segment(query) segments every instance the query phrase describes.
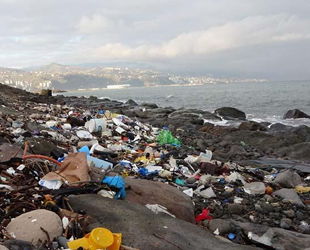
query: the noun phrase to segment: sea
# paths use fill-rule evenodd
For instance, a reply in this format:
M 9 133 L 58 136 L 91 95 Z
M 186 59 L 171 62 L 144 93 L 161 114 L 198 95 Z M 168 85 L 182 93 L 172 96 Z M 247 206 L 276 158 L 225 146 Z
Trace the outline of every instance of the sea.
M 305 125 L 310 126 L 310 119 L 294 119 L 284 120 L 283 116 L 289 109 L 299 109 L 310 115 L 310 80 L 308 81 L 279 81 L 240 83 L 227 83 L 190 86 L 169 86 L 143 87 L 116 89 L 103 89 L 92 91 L 76 91 L 66 92 L 65 95 L 70 96 L 96 96 L 99 98 L 107 98 L 125 102 L 130 99 L 140 103 L 146 102 L 151 103 L 155 103 L 161 107 L 187 108 L 200 109 L 212 112 L 216 109 L 222 107 L 234 107 L 241 110 L 247 114 L 247 119 L 259 122 L 281 123 L 287 125 L 294 126 Z M 221 125 L 231 125 L 231 122 L 224 120 L 220 122 L 211 122 Z

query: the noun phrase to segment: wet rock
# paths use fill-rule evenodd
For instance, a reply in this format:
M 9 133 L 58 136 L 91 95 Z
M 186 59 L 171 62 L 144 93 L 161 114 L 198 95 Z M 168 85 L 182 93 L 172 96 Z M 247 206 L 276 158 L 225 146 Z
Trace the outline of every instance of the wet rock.
M 124 104 L 128 104 L 130 106 L 138 106 L 138 105 L 134 100 L 130 99 Z
M 241 214 L 243 212 L 243 208 L 242 205 L 238 204 L 228 204 L 228 212 L 231 214 Z
M 294 109 L 292 110 L 286 111 L 288 112 L 284 115 L 283 119 L 293 119 L 306 118 L 310 118 L 310 116 L 307 114 L 298 109 Z
M 139 105 L 139 106 L 149 109 L 153 109 L 158 108 L 157 104 L 153 103 L 143 103 Z
M 266 131 L 267 129 L 267 128 L 259 123 L 252 121 L 245 121 L 247 122 L 243 122 L 239 125 L 238 129 L 241 130 L 260 131 Z
M 281 198 L 290 200 L 295 204 L 299 206 L 304 207 L 304 205 L 300 198 L 294 189 L 287 189 L 283 188 L 285 189 L 281 189 L 273 193 L 273 195 L 281 197 Z
M 276 177 L 274 181 L 276 183 L 282 186 L 282 187 L 289 188 L 293 188 L 299 184 L 303 183 L 302 182 L 302 180 L 300 176 L 294 170 L 290 169 L 279 173 Z
M 229 249 L 234 250 L 257 249 L 247 246 L 237 245 L 223 242 L 217 239 L 211 234 L 199 226 L 162 214 L 155 214 L 144 206 L 130 203 L 126 201 L 108 199 L 97 195 L 88 194 L 84 195 L 69 196 L 69 201 L 74 211 L 84 210 L 91 217 L 90 226 L 86 229 L 88 231 L 100 226 L 108 228 L 113 232 L 122 232 L 122 245 L 129 245 L 134 248 L 153 250 L 163 249 L 168 250 L 190 249 L 201 250 L 211 250 L 215 249 L 220 250 Z M 168 241 L 162 240 L 161 236 L 170 240 Z
M 290 130 L 293 127 L 285 125 L 281 123 L 274 123 L 276 124 L 272 124 L 270 127 L 270 131 L 273 132 L 281 132 Z
M 166 207 L 168 211 L 180 219 L 193 223 L 195 222 L 194 211 L 194 207 L 189 197 L 181 191 L 169 185 L 163 183 L 131 178 L 126 178 L 125 180 L 126 184 L 130 187 L 126 193 L 126 200 L 132 203 L 144 205 L 149 204 L 158 204 Z M 160 190 L 160 192 L 157 191 Z
M 51 240 L 61 235 L 63 230 L 62 225 L 61 219 L 56 213 L 42 209 L 37 210 L 25 213 L 19 216 L 10 222 L 7 227 L 8 234 L 15 235 L 16 239 L 25 241 L 30 242 L 36 246 L 40 246 L 43 243 L 48 240 L 46 233 L 43 232 L 41 228 L 48 232 L 49 236 Z
M 229 107 L 224 107 L 215 110 L 215 114 L 222 117 L 227 120 L 236 119 L 245 120 L 246 118 L 246 114 L 242 111 L 239 110 L 235 108 Z
M 204 226 L 208 227 L 208 228 L 212 233 L 218 229 L 220 235 L 224 235 L 230 233 L 232 230 L 231 223 L 229 221 L 221 219 L 215 219 L 208 221 L 204 221 L 203 224 Z

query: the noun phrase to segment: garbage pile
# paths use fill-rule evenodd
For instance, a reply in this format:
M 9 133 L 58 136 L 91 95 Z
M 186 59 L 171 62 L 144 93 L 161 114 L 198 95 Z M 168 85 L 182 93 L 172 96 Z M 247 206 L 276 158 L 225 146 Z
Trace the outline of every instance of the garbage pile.
M 0 139 L 1 199 L 1 238 L 5 245 L 24 244 L 15 240 L 30 242 L 33 249 L 79 249 L 135 249 L 134 246 L 126 246 L 121 237 L 128 238 L 123 232 L 101 227 L 91 230 L 87 228 L 91 219 L 86 211 L 74 211 L 68 198 L 73 195 L 88 194 L 97 194 L 105 198 L 125 200 L 134 187 L 133 179 L 146 180 L 150 185 L 154 182 L 173 187 L 192 201 L 193 214 L 188 216 L 176 214 L 182 209 L 175 200 L 161 202 L 160 198 L 155 205 L 146 202 L 153 197 L 146 197 L 144 206 L 156 214 L 164 214 L 174 219 L 179 219 L 194 223 L 204 228 L 223 241 L 272 249 L 285 249 L 284 244 L 294 245 L 310 246 L 310 201 L 310 175 L 290 169 L 281 170 L 276 168 L 262 169 L 249 166 L 241 166 L 231 162 L 221 162 L 212 158 L 212 152 L 207 149 L 198 155 L 185 154 L 180 149 L 186 145 L 186 139 L 174 136 L 167 127 L 157 128 L 126 116 L 99 109 L 83 109 L 64 105 L 42 104 L 26 104 L 31 107 L 32 114 L 25 111 L 23 115 L 9 114 L 2 114 Z M 159 193 L 164 189 L 159 188 L 153 192 Z M 175 243 L 169 243 L 175 248 Z M 281 235 L 286 235 L 284 240 Z

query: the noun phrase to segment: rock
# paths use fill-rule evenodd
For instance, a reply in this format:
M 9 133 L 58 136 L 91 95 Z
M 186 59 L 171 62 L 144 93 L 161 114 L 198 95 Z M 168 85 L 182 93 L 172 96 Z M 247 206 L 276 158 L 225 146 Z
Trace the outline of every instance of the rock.
M 269 249 L 271 244 L 273 249 L 286 250 L 290 249 L 299 250 L 305 250 L 305 247 L 310 246 L 310 235 L 307 235 L 287 230 L 279 228 L 264 226 L 266 225 L 262 225 L 250 223 L 244 223 L 235 221 L 231 221 L 235 226 L 242 229 L 247 236 L 249 232 L 256 235 L 264 242 L 269 243 Z M 267 241 L 262 240 L 268 240 Z
M 208 227 L 208 228 L 212 233 L 218 229 L 220 235 L 224 235 L 229 233 L 233 230 L 232 229 L 230 222 L 226 220 L 220 219 L 214 219 L 209 221 L 205 220 L 203 223 L 204 226 Z
M 267 128 L 259 123 L 252 121 L 245 121 L 247 122 L 243 122 L 239 125 L 238 129 L 241 130 L 260 131 L 266 131 L 267 129 Z
M 231 214 L 241 214 L 243 212 L 243 208 L 242 205 L 238 204 L 228 204 L 228 212 Z
M 292 145 L 288 147 L 283 148 L 279 150 L 278 149 L 278 154 L 282 157 L 288 157 L 292 159 L 296 159 L 300 161 L 306 161 L 310 162 L 310 153 L 309 155 L 310 147 L 310 142 L 305 142 L 301 143 L 298 143 L 294 145 Z
M 138 105 L 134 100 L 130 99 L 124 104 L 128 104 L 130 106 L 138 106 Z
M 306 118 L 310 118 L 310 116 L 307 114 L 298 109 L 294 109 L 292 110 L 286 111 L 288 112 L 284 115 L 283 119 L 293 119 Z
M 210 123 L 204 123 L 204 126 L 199 129 L 200 132 L 208 132 L 212 129 L 214 128 L 214 124 Z
M 8 233 L 15 236 L 17 240 L 22 240 L 30 242 L 38 247 L 44 242 L 48 240 L 47 235 L 41 230 L 41 226 L 45 231 L 47 231 L 51 240 L 61 235 L 63 230 L 62 225 L 61 218 L 55 213 L 44 209 L 36 210 L 22 214 L 13 220 L 8 224 L 7 229 Z
M 126 200 L 132 203 L 144 205 L 149 204 L 158 204 L 163 206 L 167 208 L 167 210 L 178 218 L 195 224 L 194 207 L 190 198 L 185 194 L 181 191 L 169 185 L 163 183 L 146 180 L 137 179 L 129 178 L 125 178 L 126 185 L 130 187 L 126 194 Z M 160 192 L 157 191 L 160 190 Z
M 292 222 L 292 220 L 287 218 L 283 218 L 280 223 L 280 227 L 284 229 L 290 229 Z
M 183 109 L 179 109 L 169 114 L 168 118 L 186 118 L 186 119 L 195 117 L 196 118 L 200 118 L 212 120 L 221 120 L 221 118 L 209 112 L 197 109 L 187 109 L 181 108 Z
M 11 250 L 37 250 L 37 248 L 33 245 L 30 243 L 26 241 L 18 240 L 6 240 L 5 242 L 4 240 L 3 246 Z
M 223 242 L 212 235 L 201 227 L 178 219 L 173 218 L 168 215 L 162 214 L 155 214 L 144 206 L 130 203 L 126 201 L 110 199 L 91 194 L 79 195 L 69 196 L 69 202 L 74 211 L 84 210 L 91 217 L 90 226 L 86 228 L 88 232 L 94 228 L 101 226 L 107 228 L 113 232 L 122 232 L 122 244 L 139 249 L 156 250 L 160 249 L 171 250 L 189 249 L 202 250 L 211 250 L 215 249 L 220 250 L 235 250 L 258 249 L 252 247 L 239 245 Z M 164 238 L 169 240 L 162 240 Z
M 276 177 L 274 181 L 276 183 L 286 188 L 293 188 L 298 185 L 302 183 L 302 180 L 300 176 L 294 170 L 290 169 L 284 171 L 279 173 Z
M 281 132 L 290 130 L 293 127 L 285 125 L 281 123 L 274 123 L 276 124 L 272 124 L 270 127 L 270 131 L 273 132 Z
M 293 203 L 294 204 L 304 207 L 304 205 L 300 198 L 294 189 L 289 189 L 283 188 L 273 193 L 273 195 L 278 196 L 284 199 L 288 199 L 292 201 Z
M 148 109 L 153 109 L 158 108 L 157 104 L 153 103 L 144 103 L 140 104 L 140 106 Z
M 236 119 L 245 120 L 246 118 L 246 114 L 242 111 L 239 110 L 235 108 L 229 107 L 223 107 L 215 110 L 215 114 L 222 117 L 227 120 Z
M 295 217 L 295 213 L 294 210 L 286 210 L 288 211 L 283 211 L 283 214 L 287 216 L 289 218 L 294 218 Z

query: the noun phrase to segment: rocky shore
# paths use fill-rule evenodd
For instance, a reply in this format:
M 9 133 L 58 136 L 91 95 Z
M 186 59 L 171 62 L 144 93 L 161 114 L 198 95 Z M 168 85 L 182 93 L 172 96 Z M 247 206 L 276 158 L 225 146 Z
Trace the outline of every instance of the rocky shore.
M 151 103 L 137 104 L 133 99 L 124 103 L 107 99 L 61 96 L 46 97 L 12 88 L 0 84 L 0 114 L 1 132 L 0 137 L 1 195 L 2 240 L 5 247 L 12 249 L 59 249 L 65 239 L 79 239 L 94 228 L 103 227 L 117 233 L 122 233 L 122 249 L 250 249 L 310 249 L 310 128 L 306 126 L 292 127 L 280 124 L 259 123 L 247 120 L 245 113 L 235 108 L 224 107 L 211 112 L 194 109 L 175 109 L 171 107 L 163 108 Z M 22 236 L 28 228 L 23 229 L 18 221 L 23 214 L 41 211 L 49 210 L 58 215 L 55 222 L 44 228 L 42 238 L 30 233 L 26 238 Z M 85 133 L 85 121 L 96 117 L 107 120 L 108 128 L 105 134 Z M 101 172 L 86 162 L 86 155 L 80 151 L 83 143 L 88 146 L 93 157 L 106 161 L 113 166 Z M 104 183 L 106 177 L 122 177 L 126 194 L 123 200 L 107 198 L 109 188 L 118 193 L 123 187 L 111 186 L 109 181 Z M 69 175 L 64 169 L 66 163 L 74 167 L 74 161 L 83 162 L 85 157 L 86 177 L 72 181 L 72 175 L 77 175 L 77 167 Z M 40 180 L 55 180 L 46 178 L 54 173 L 62 176 L 62 187 L 54 190 L 38 184 Z M 229 119 L 242 121 L 239 126 L 217 126 L 204 120 L 216 121 Z M 289 119 L 310 117 L 300 110 L 290 110 L 284 117 Z M 27 154 L 42 155 L 60 161 L 47 163 L 44 159 L 28 160 Z M 158 132 L 164 134 L 171 132 L 174 142 L 160 142 Z M 112 114 L 118 114 L 114 119 L 106 118 L 107 110 Z M 64 218 L 69 218 L 69 226 L 64 227 Z M 90 143 L 97 139 L 97 148 Z M 59 217 L 61 230 L 57 226 Z M 58 160 L 65 156 L 65 161 Z

